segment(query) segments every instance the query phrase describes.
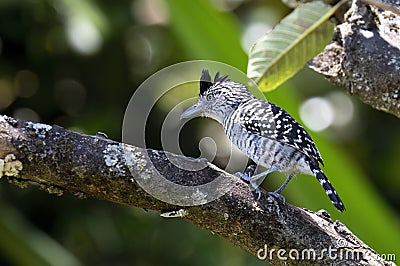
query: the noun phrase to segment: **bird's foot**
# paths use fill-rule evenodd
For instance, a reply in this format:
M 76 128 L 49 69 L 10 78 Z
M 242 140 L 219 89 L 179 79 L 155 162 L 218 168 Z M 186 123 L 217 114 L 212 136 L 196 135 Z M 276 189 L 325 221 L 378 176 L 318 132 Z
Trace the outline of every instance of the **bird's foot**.
M 285 203 L 285 197 L 279 192 L 282 192 L 278 190 L 280 189 L 277 190 L 272 192 L 268 192 L 268 194 L 274 196 L 274 197 L 279 199 L 280 200 L 284 203 Z
M 261 191 L 259 187 L 255 188 L 254 190 L 257 195 L 257 200 L 256 198 L 257 201 L 260 200 L 262 192 L 261 194 Z

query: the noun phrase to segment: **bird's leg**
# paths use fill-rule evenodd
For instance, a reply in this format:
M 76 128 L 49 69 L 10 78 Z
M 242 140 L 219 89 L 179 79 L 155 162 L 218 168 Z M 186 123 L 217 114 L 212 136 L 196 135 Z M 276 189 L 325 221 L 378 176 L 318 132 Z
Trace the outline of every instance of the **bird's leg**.
M 295 175 L 290 174 L 285 181 L 278 189 L 273 192 L 271 192 L 269 193 L 279 198 L 284 202 L 285 202 L 285 199 L 283 195 L 281 195 L 281 193 L 286 186 L 294 176 Z
M 281 194 L 281 193 L 286 186 L 294 176 L 295 175 L 290 174 L 292 175 L 289 175 L 285 181 L 278 189 L 273 192 L 277 194 Z
M 257 194 L 258 195 L 257 200 L 259 200 L 261 196 L 261 192 L 259 188 L 260 185 L 268 174 L 272 172 L 276 171 L 280 169 L 279 167 L 274 165 L 267 170 L 262 172 L 255 175 L 249 176 L 254 173 L 255 169 L 255 165 L 250 165 L 245 171 L 244 173 L 236 173 L 236 175 L 243 179 L 243 180 L 248 181 Z

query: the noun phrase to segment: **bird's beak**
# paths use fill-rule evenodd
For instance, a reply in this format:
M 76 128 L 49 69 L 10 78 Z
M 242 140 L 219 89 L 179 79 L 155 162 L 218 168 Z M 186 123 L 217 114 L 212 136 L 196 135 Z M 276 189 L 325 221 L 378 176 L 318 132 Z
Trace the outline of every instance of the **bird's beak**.
M 194 105 L 190 107 L 182 113 L 180 118 L 182 121 L 182 119 L 195 117 L 200 115 L 202 111 L 202 109 L 201 107 L 197 105 Z

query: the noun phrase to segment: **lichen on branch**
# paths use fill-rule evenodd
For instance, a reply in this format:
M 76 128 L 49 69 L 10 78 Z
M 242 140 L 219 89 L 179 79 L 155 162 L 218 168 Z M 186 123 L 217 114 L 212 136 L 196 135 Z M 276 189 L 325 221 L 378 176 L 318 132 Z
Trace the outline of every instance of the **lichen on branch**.
M 248 185 L 239 178 L 229 174 L 206 162 L 160 151 L 131 146 L 113 141 L 98 135 L 92 136 L 66 130 L 58 126 L 50 126 L 23 121 L 0 115 L 0 172 L 12 182 L 36 182 L 47 192 L 61 195 L 66 191 L 83 198 L 87 196 L 130 206 L 156 210 L 164 213 L 163 217 L 180 217 L 217 234 L 244 250 L 275 265 L 311 265 L 317 263 L 321 265 L 341 264 L 346 265 L 394 265 L 380 258 L 378 254 L 356 237 L 339 221 L 333 222 L 325 211 L 314 213 L 291 205 L 263 192 L 260 200 L 256 201 Z M 145 192 L 137 183 L 137 178 L 145 173 L 148 179 L 153 179 L 156 173 L 167 176 L 170 182 L 191 186 L 208 182 L 218 175 L 231 180 L 231 188 L 226 194 L 208 203 L 194 206 L 178 206 L 161 201 Z M 180 169 L 170 162 L 168 158 L 172 158 L 177 165 L 207 164 L 196 171 Z M 302 250 L 314 256 L 307 259 L 301 259 Z M 334 251 L 337 256 L 328 256 L 326 252 L 328 248 Z M 126 149 L 136 155 L 126 159 Z M 357 257 L 352 256 L 344 257 L 339 254 L 362 254 Z M 268 249 L 280 252 L 262 253 Z M 154 167 L 148 168 L 151 163 Z

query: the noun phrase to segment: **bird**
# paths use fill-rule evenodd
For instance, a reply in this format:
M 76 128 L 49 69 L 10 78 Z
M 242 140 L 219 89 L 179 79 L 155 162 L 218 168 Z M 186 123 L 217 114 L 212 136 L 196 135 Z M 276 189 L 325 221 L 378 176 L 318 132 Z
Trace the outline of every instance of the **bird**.
M 335 207 L 341 212 L 345 210 L 344 204 L 335 189 L 319 166 L 324 164 L 322 158 L 313 140 L 304 128 L 285 110 L 270 102 L 256 98 L 245 85 L 231 80 L 227 75 L 223 76 L 217 71 L 213 81 L 208 70 L 203 68 L 199 82 L 200 92 L 196 103 L 181 114 L 180 120 L 199 116 L 213 119 L 222 125 L 225 133 L 232 143 L 255 163 L 267 169 L 259 174 L 254 174 L 254 167 L 246 169 L 245 173 L 237 173 L 241 178 L 250 183 L 251 187 L 258 193 L 258 200 L 261 194 L 259 187 L 268 174 L 275 171 L 285 174 L 287 178 L 278 189 L 270 193 L 282 197 L 281 193 L 292 178 L 296 175 L 301 173 L 314 176 L 319 182 Z

